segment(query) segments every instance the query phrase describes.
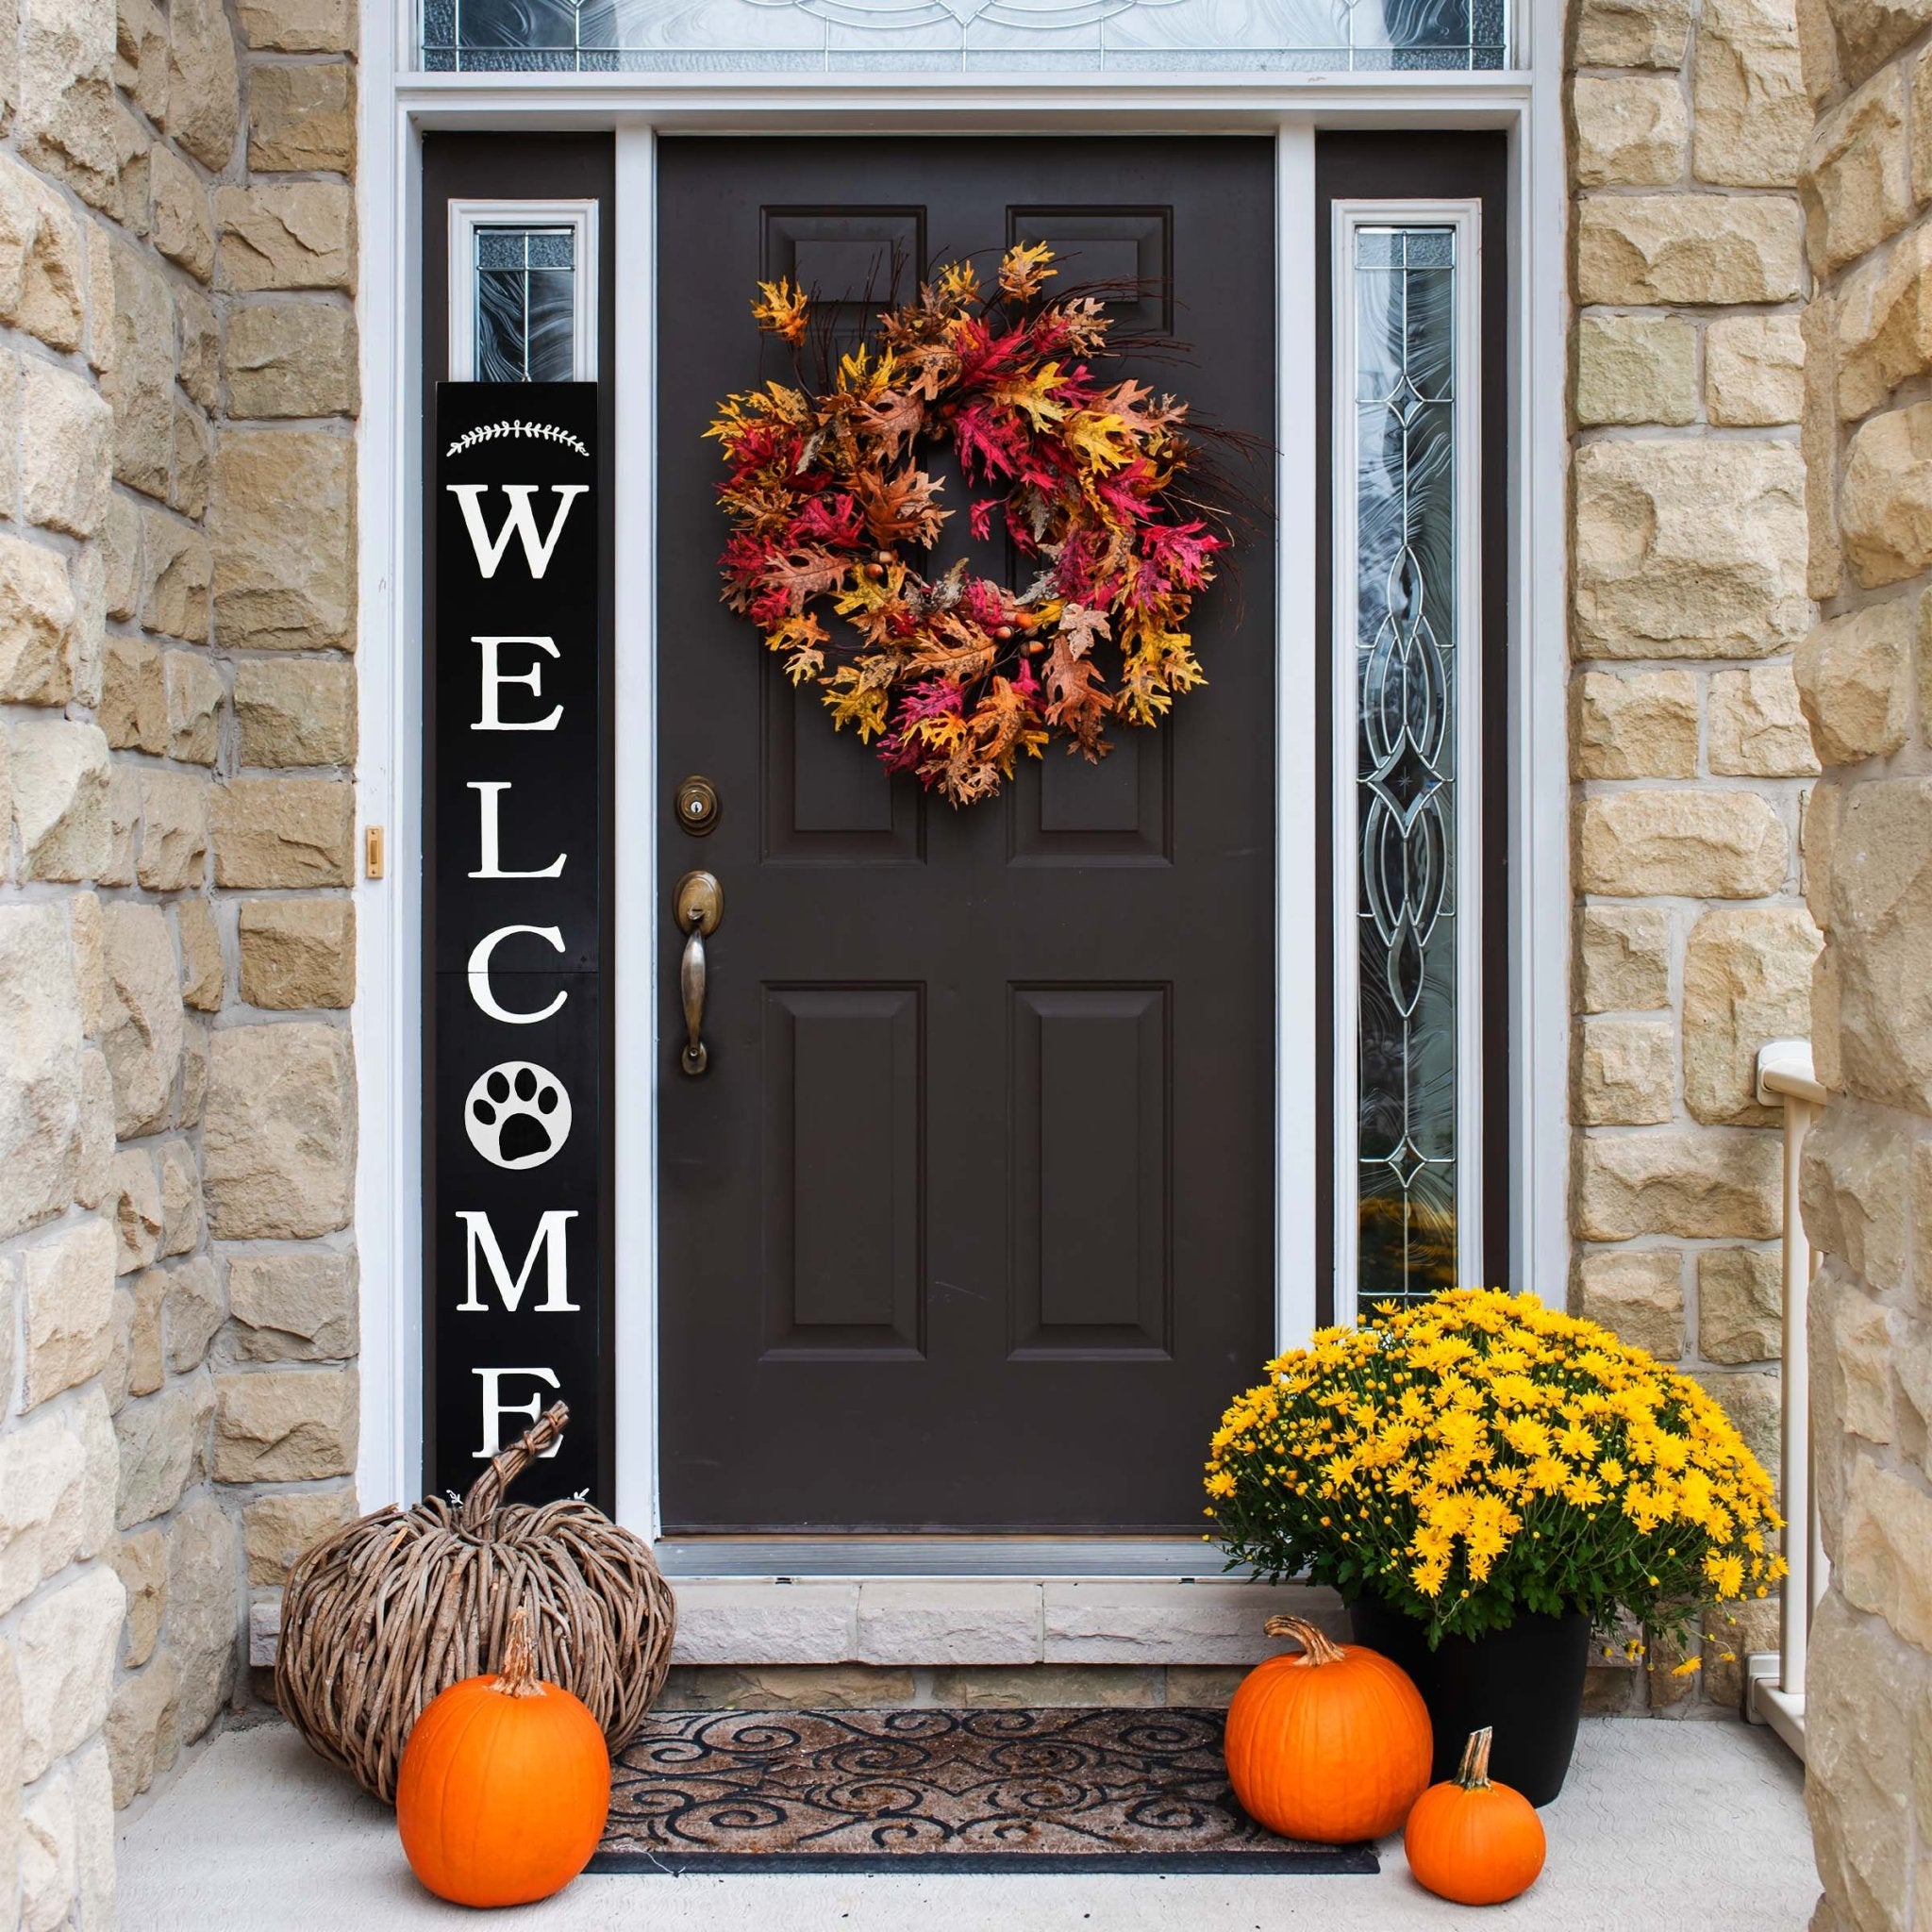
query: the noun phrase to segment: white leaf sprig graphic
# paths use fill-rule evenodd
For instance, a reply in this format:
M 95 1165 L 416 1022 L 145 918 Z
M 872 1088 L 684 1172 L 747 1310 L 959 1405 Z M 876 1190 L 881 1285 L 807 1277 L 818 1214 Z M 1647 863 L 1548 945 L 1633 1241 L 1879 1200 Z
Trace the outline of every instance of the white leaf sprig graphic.
M 478 444 L 507 437 L 544 440 L 562 443 L 588 459 L 588 447 L 578 437 L 553 425 L 517 420 L 506 420 L 480 425 L 469 431 L 449 445 L 445 457 L 454 457 Z

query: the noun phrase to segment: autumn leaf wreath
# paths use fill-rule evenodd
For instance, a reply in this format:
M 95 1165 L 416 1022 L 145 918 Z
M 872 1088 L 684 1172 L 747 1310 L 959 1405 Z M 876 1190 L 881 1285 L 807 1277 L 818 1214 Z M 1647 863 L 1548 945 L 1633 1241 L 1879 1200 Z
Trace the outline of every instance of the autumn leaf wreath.
M 967 261 L 945 266 L 815 384 L 777 382 L 725 399 L 706 435 L 720 441 L 730 474 L 718 491 L 733 530 L 721 560 L 724 603 L 757 623 L 795 685 L 814 679 L 838 729 L 850 723 L 893 773 L 909 772 L 957 806 L 987 798 L 1056 735 L 1093 762 L 1108 753 L 1108 722 L 1151 726 L 1180 693 L 1206 682 L 1187 628 L 1191 608 L 1228 539 L 1209 526 L 1206 507 L 1176 490 L 1199 451 L 1183 429 L 1188 406 L 1127 377 L 1107 384 L 1094 368 L 1107 355 L 1110 323 L 1098 294 L 1042 299 L 1053 256 L 1043 244 L 1008 249 L 990 292 Z M 974 539 L 989 540 L 998 512 L 1031 580 L 1017 591 L 971 571 L 964 558 L 934 575 L 928 558 L 952 512 L 936 500 L 944 483 L 921 467 L 920 445 L 949 441 L 958 456 Z M 762 329 L 801 351 L 811 326 L 809 295 L 787 280 L 761 284 L 753 310 Z M 835 638 L 821 618 L 826 608 L 850 627 Z

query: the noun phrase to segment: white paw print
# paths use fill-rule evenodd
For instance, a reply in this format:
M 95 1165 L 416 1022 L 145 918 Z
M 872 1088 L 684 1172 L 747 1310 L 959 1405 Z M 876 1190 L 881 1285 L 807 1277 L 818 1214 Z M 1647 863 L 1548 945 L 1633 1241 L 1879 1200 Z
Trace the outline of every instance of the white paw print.
M 532 1062 L 503 1062 L 481 1074 L 471 1089 L 464 1108 L 465 1124 L 473 1147 L 487 1160 L 505 1170 L 526 1170 L 545 1163 L 563 1146 L 571 1128 L 572 1108 L 563 1087 L 548 1070 Z

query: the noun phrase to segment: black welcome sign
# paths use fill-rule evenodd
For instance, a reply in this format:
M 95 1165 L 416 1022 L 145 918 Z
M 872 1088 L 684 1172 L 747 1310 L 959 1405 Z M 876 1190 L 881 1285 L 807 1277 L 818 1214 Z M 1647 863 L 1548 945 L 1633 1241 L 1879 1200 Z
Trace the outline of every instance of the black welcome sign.
M 559 1449 L 518 1482 L 522 1501 L 583 1492 L 610 1507 L 603 1355 L 608 1317 L 600 783 L 600 529 L 604 522 L 595 384 L 441 383 L 437 390 L 432 626 L 426 648 L 425 937 L 433 963 L 425 1011 L 426 1169 L 425 1392 L 428 1478 L 435 1491 L 461 1491 L 555 1399 L 569 1402 L 573 1420 Z

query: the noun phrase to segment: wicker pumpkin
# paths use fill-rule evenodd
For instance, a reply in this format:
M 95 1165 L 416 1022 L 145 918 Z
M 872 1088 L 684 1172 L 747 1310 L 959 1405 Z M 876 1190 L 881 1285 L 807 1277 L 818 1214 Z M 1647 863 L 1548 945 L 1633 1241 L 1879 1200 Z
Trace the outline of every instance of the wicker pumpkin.
M 1234 1794 L 1253 1818 L 1282 1836 L 1323 1843 L 1347 1843 L 1379 1837 L 1398 1829 L 1430 1779 L 1432 1729 L 1422 1697 L 1401 1668 L 1378 1653 L 1357 1645 L 1341 1646 L 1303 1619 L 1277 1615 L 1266 1623 L 1268 1635 L 1295 1639 L 1301 1652 L 1269 1658 L 1248 1674 L 1237 1690 L 1226 1718 L 1224 1753 Z
M 634 1736 L 664 1681 L 675 1626 L 674 1600 L 645 1543 L 584 1501 L 563 1500 L 538 1507 L 505 1505 L 503 1493 L 520 1472 L 558 1441 L 569 1415 L 559 1403 L 486 1468 L 458 1507 L 431 1497 L 405 1512 L 392 1507 L 358 1520 L 305 1553 L 291 1571 L 284 1595 L 275 1689 L 281 1710 L 319 1754 L 346 1769 L 371 1794 L 392 1803 L 404 1747 L 419 1714 L 447 1687 L 480 1674 L 505 1652 L 510 1617 L 521 1605 L 532 1608 L 540 1627 L 534 1665 L 539 1676 L 572 1691 L 593 1715 L 613 1756 Z
M 1534 1807 L 1517 1790 L 1488 1778 L 1492 1731 L 1485 1727 L 1470 1733 L 1456 1777 L 1431 1787 L 1415 1803 L 1405 1829 L 1405 1851 L 1411 1873 L 1428 1890 L 1455 1902 L 1474 1906 L 1505 1902 L 1524 1892 L 1540 1874 L 1545 1857 L 1545 1833 Z
M 528 1612 L 514 1611 L 501 1672 L 468 1679 L 440 1693 L 410 1732 L 400 1770 L 396 1800 L 398 1830 L 409 1863 L 424 1886 L 445 1900 L 480 1908 L 526 1904 L 550 1896 L 580 1874 L 597 1846 L 609 1810 L 610 1761 L 596 1722 L 577 1698 L 536 1675 Z

